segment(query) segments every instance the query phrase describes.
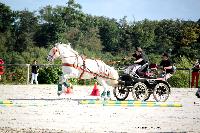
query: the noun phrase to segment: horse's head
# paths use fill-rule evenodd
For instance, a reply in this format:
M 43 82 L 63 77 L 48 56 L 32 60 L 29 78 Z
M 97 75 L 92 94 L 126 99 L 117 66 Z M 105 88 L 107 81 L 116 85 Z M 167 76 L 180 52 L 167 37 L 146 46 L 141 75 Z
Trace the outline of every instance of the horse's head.
M 51 61 L 51 62 L 55 60 L 53 59 L 58 59 L 56 58 L 60 57 L 60 50 L 58 48 L 58 44 L 55 44 L 55 45 L 50 51 L 47 58 L 47 61 Z

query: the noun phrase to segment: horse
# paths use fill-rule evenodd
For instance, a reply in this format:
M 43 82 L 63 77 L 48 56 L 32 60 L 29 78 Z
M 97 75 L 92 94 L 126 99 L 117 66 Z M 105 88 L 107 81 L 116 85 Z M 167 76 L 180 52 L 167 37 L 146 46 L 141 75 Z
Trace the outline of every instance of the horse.
M 70 78 L 89 79 L 96 78 L 97 82 L 101 85 L 103 86 L 104 90 L 102 94 L 100 95 L 105 98 L 106 98 L 110 97 L 110 93 L 109 86 L 113 87 L 117 85 L 119 76 L 117 70 L 116 71 L 114 67 L 109 66 L 102 61 L 98 59 L 92 59 L 86 58 L 82 56 L 76 51 L 71 47 L 70 43 L 67 44 L 57 43 L 55 45 L 50 51 L 47 58 L 47 61 L 52 62 L 56 59 L 60 58 L 62 61 L 62 73 L 60 84 L 62 84 L 67 81 Z M 58 89 L 58 95 L 62 94 L 63 90 L 59 91 Z

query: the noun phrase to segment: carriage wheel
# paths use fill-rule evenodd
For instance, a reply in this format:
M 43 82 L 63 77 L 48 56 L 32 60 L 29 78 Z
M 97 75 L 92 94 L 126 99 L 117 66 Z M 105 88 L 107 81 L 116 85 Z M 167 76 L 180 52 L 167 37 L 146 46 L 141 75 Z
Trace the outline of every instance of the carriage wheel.
M 165 83 L 158 83 L 155 87 L 153 93 L 154 99 L 158 102 L 164 102 L 168 99 L 170 91 L 170 90 L 169 86 Z
M 144 83 L 140 82 L 136 83 L 133 87 L 132 91 L 132 95 L 134 99 L 134 100 L 143 101 L 147 100 L 148 95 L 149 95 L 147 87 Z
M 124 100 L 128 97 L 129 93 L 129 89 L 125 86 L 124 85 L 120 85 L 116 87 L 115 87 L 113 91 L 113 93 L 117 100 Z

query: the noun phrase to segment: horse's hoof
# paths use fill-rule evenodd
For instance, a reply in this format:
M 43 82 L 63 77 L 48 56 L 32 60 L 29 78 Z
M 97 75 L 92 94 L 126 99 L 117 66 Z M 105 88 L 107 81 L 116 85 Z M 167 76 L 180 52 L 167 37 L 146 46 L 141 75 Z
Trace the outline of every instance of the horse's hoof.
M 60 96 L 62 92 L 57 92 L 57 95 Z
M 111 95 L 109 90 L 108 92 L 107 90 L 107 97 L 110 98 L 110 94 Z
M 101 95 L 101 97 L 105 97 L 106 96 L 106 92 L 104 90 Z

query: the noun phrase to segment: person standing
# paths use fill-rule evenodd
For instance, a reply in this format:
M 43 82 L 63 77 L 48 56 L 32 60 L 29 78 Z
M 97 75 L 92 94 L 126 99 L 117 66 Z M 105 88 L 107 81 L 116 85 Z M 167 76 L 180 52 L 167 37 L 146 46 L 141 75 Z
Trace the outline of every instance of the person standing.
M 196 79 L 196 88 L 198 88 L 199 72 L 200 64 L 199 65 L 199 61 L 197 58 L 195 62 L 193 65 L 192 74 L 192 80 L 191 85 L 192 89 L 194 86 L 194 82 Z
M 38 84 L 37 77 L 38 77 L 39 65 L 38 67 L 37 62 L 38 61 L 34 60 L 32 66 L 32 74 L 31 83 L 32 85 L 34 80 L 36 84 Z

